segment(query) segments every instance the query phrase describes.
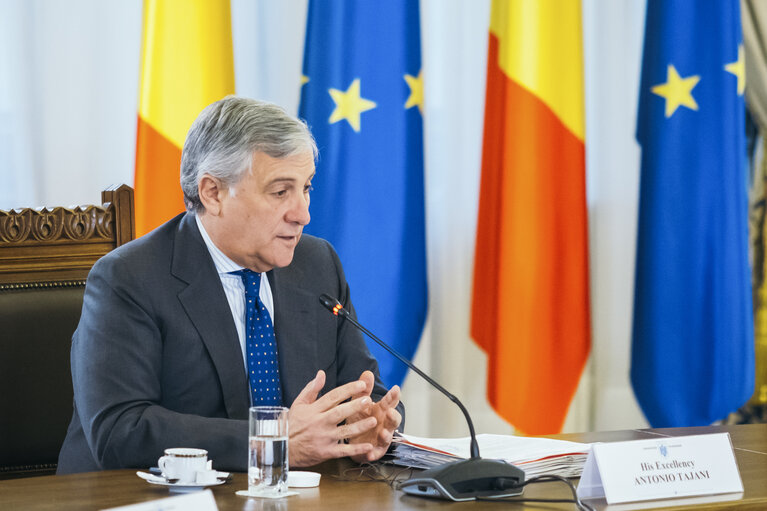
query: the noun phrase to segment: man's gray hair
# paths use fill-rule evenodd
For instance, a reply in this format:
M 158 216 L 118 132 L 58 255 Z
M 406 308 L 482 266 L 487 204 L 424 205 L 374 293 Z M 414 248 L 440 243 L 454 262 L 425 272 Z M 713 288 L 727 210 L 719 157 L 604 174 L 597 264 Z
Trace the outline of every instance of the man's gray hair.
M 282 108 L 272 103 L 236 96 L 228 96 L 204 108 L 193 123 L 187 135 L 182 152 L 181 171 L 181 185 L 187 210 L 196 212 L 205 211 L 198 194 L 198 184 L 203 175 L 207 174 L 220 180 L 225 189 L 232 189 L 251 169 L 254 152 L 262 152 L 273 158 L 283 158 L 310 151 L 316 160 L 318 153 L 316 144 L 305 122 L 290 115 Z

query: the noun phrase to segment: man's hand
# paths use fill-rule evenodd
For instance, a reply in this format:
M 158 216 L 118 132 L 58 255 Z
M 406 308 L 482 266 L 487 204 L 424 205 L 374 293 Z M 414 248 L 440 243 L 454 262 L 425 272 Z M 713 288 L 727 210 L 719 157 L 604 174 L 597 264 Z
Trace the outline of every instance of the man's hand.
M 300 467 L 311 466 L 332 458 L 338 458 L 346 456 L 367 458 L 375 449 L 375 445 L 364 440 L 350 444 L 339 442 L 346 438 L 360 438 L 370 431 L 376 429 L 377 418 L 363 412 L 373 406 L 366 380 L 350 382 L 334 389 L 318 399 L 317 398 L 325 383 L 325 373 L 320 370 L 295 399 L 289 411 L 289 457 L 290 465 Z M 345 420 L 346 424 L 337 426 Z
M 375 461 L 382 457 L 387 451 L 392 440 L 393 434 L 401 422 L 402 418 L 396 407 L 399 403 L 400 393 L 400 388 L 395 384 L 377 404 L 368 400 L 368 405 L 359 412 L 347 418 L 347 424 L 352 425 L 362 422 L 366 424 L 371 418 L 375 418 L 375 428 L 369 428 L 365 427 L 363 432 L 349 437 L 349 445 L 371 445 L 372 449 L 363 452 L 350 455 L 354 461 L 361 463 Z M 364 371 L 358 380 L 365 383 L 365 389 L 354 396 L 355 401 L 367 398 L 369 400 L 375 381 L 373 373 L 369 371 Z

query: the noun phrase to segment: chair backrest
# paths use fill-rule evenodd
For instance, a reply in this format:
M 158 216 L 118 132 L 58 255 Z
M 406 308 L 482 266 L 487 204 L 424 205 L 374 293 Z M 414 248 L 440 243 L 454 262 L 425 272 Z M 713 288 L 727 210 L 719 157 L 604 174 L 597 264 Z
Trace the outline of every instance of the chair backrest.
M 103 255 L 135 237 L 133 189 L 125 184 L 102 191 L 102 205 L 0 211 L 0 479 L 54 473 L 59 453 L 72 413 L 73 396 L 70 365 L 71 337 L 80 319 L 85 280 L 93 264 Z

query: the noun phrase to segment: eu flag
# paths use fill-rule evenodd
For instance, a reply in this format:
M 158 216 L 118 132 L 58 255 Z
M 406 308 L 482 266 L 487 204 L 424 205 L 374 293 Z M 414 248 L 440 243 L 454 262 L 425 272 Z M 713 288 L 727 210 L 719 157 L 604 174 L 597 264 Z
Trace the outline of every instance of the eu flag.
M 648 0 L 637 135 L 642 148 L 631 381 L 640 406 L 652 427 L 707 425 L 726 416 L 748 400 L 754 389 L 753 325 L 748 251 L 744 103 L 744 57 L 738 0 Z
M 307 121 L 317 141 L 320 153 L 311 201 L 312 220 L 305 231 L 330 241 L 338 251 L 344 267 L 359 320 L 403 355 L 412 359 L 420 338 L 427 309 L 422 113 L 423 97 L 420 51 L 419 5 L 416 1 L 399 0 L 383 2 L 310 1 L 303 70 L 304 74 L 299 115 Z M 382 379 L 387 386 L 401 383 L 408 368 L 370 341 L 370 349 L 378 360 Z

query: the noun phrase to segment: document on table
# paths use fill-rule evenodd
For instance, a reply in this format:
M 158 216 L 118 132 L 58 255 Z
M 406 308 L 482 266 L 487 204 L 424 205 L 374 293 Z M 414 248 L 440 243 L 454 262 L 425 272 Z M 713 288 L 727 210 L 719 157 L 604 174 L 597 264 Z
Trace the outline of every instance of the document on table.
M 587 444 L 544 438 L 489 434 L 479 434 L 477 439 L 482 457 L 488 459 L 502 459 L 524 470 L 528 479 L 538 475 L 557 475 L 565 477 L 579 477 L 591 447 Z M 395 464 L 424 469 L 448 462 L 470 457 L 470 437 L 445 439 L 426 438 L 397 433 L 393 440 L 395 446 L 393 454 Z

